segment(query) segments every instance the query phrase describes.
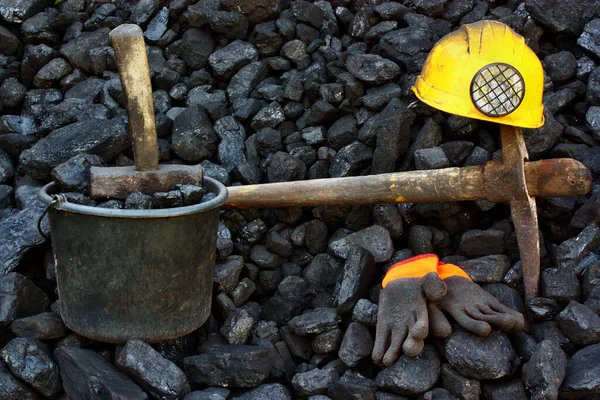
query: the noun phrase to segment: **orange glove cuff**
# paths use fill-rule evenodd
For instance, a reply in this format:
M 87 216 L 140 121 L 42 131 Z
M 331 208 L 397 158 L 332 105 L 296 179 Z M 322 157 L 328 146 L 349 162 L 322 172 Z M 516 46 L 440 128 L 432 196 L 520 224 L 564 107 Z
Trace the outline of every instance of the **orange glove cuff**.
M 388 283 L 397 279 L 410 278 L 420 278 L 432 272 L 437 272 L 437 268 L 439 259 L 437 255 L 433 254 L 423 254 L 397 263 L 391 266 L 384 277 L 382 283 L 382 287 L 385 288 Z
M 459 267 L 453 264 L 447 264 L 440 262 L 437 267 L 438 274 L 442 280 L 452 276 L 460 276 L 469 280 L 472 280 L 468 274 L 463 270 Z

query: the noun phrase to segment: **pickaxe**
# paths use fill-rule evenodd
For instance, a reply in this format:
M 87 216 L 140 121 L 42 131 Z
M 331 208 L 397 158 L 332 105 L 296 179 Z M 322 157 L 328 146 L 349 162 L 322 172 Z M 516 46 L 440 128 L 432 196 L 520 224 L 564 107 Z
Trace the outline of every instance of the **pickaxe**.
M 298 207 L 375 204 L 461 201 L 486 199 L 493 202 L 509 204 L 518 242 L 522 264 L 526 298 L 537 297 L 540 263 L 539 236 L 535 197 L 566 196 L 578 196 L 588 194 L 592 184 L 591 174 L 585 165 L 573 159 L 553 159 L 529 162 L 521 128 L 500 124 L 502 151 L 501 158 L 476 166 L 392 173 L 365 176 L 322 179 L 228 187 L 229 198 L 226 204 L 230 207 L 255 208 Z

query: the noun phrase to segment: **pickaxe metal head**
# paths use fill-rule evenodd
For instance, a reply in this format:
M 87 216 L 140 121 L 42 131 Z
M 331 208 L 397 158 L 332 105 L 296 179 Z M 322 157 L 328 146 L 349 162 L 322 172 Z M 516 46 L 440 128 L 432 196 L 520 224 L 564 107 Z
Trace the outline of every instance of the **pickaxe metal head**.
M 540 255 L 539 232 L 535 198 L 529 193 L 525 170 L 525 162 L 529 160 L 521 128 L 504 125 L 500 125 L 500 132 L 502 147 L 501 158 L 487 164 L 484 170 L 484 182 L 487 199 L 494 202 L 508 203 L 510 206 L 513 223 L 517 237 L 523 270 L 523 276 L 526 299 L 537 297 L 540 269 Z
M 147 194 L 172 190 L 179 184 L 189 184 L 198 186 L 202 186 L 204 182 L 203 176 L 203 168 L 199 165 L 193 165 L 161 164 L 157 170 L 147 171 L 137 171 L 133 166 L 117 167 L 92 167 L 90 171 L 90 193 L 92 198 L 114 198 L 123 199 L 133 192 L 139 192 Z

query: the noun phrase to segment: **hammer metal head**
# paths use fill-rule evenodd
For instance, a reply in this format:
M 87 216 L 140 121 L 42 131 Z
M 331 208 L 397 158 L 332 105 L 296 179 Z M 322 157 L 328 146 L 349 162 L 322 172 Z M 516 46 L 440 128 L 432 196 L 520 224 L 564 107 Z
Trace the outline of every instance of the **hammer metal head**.
M 136 171 L 133 166 L 117 167 L 92 167 L 90 171 L 90 187 L 91 197 L 95 199 L 100 198 L 114 198 L 123 199 L 133 192 L 139 192 L 147 194 L 172 190 L 178 184 L 188 184 L 202 186 L 204 178 L 203 169 L 200 165 L 187 166 L 187 165 L 165 164 L 159 166 L 159 170 L 147 171 Z

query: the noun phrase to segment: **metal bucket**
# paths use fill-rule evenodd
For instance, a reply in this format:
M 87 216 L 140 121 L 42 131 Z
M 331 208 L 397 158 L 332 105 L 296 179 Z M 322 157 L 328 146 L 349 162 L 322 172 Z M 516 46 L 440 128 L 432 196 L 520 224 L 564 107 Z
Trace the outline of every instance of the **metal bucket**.
M 217 194 L 216 198 L 204 203 L 179 208 L 144 210 L 105 209 L 58 201 L 50 207 L 50 228 L 55 258 L 57 283 L 62 319 L 71 330 L 85 337 L 104 342 L 121 343 L 134 338 L 151 343 L 181 336 L 199 328 L 209 316 L 211 303 L 219 212 L 219 207 L 227 200 L 227 188 L 216 180 L 206 177 L 205 183 L 210 191 Z M 51 183 L 42 188 L 39 193 L 40 200 L 49 206 L 58 190 L 57 184 Z

